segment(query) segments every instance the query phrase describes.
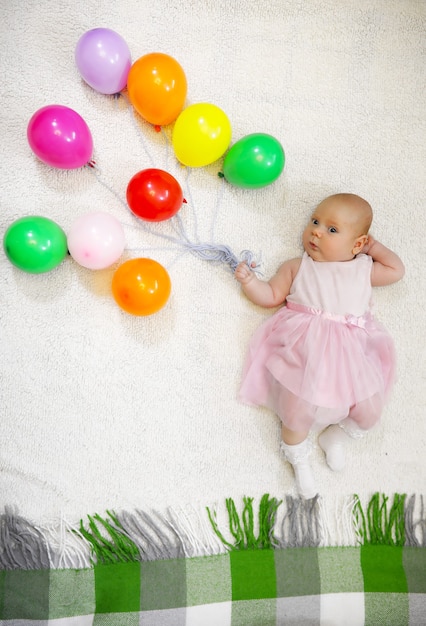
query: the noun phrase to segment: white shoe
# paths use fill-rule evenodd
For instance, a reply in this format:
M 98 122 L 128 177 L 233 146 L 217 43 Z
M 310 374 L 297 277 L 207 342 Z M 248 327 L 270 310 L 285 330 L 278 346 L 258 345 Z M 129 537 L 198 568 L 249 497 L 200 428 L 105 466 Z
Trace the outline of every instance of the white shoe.
M 305 499 L 310 499 L 316 496 L 318 492 L 316 486 L 315 481 L 309 459 L 312 447 L 310 441 L 305 440 L 301 443 L 296 445 L 288 445 L 282 441 L 280 447 L 286 459 L 292 466 L 294 471 L 297 490 L 300 496 Z
M 338 472 L 342 471 L 344 469 L 346 460 L 345 447 L 347 436 L 340 426 L 336 424 L 330 426 L 322 432 L 318 438 L 318 443 L 326 455 L 326 461 L 331 470 Z

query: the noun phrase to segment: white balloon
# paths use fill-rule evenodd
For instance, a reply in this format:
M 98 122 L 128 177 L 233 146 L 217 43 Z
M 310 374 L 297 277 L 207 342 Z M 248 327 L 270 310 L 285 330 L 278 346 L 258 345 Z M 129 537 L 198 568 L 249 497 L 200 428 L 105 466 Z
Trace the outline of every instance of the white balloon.
M 72 225 L 67 236 L 68 250 L 75 261 L 82 266 L 94 270 L 107 268 L 116 262 L 123 253 L 125 245 L 125 237 L 123 228 L 119 221 L 113 216 L 104 212 L 94 212 L 80 216 Z

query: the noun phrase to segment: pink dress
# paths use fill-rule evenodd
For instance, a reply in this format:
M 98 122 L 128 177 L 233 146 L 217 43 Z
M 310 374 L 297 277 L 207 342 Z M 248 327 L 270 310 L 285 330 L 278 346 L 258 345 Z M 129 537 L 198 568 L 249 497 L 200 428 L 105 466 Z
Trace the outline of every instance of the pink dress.
M 372 257 L 362 254 L 347 262 L 315 262 L 305 252 L 285 304 L 255 332 L 251 340 L 244 368 L 239 397 L 245 403 L 269 407 L 277 413 L 285 426 L 296 431 L 336 423 L 347 417 L 351 409 L 372 398 L 381 411 L 394 381 L 395 373 L 395 356 L 393 342 L 387 331 L 375 320 L 370 311 Z M 363 414 L 361 428 L 366 429 L 374 425 L 379 416 L 373 412 L 371 416 Z

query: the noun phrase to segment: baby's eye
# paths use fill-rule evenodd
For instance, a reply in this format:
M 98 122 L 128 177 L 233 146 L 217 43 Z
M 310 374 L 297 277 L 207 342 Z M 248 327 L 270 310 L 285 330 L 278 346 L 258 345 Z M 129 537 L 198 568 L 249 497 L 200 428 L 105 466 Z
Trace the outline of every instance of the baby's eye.
M 314 218 L 312 218 L 312 222 L 314 225 L 318 225 L 319 223 L 318 219 Z
M 330 227 L 329 230 L 330 233 L 336 233 L 338 232 L 336 228 L 334 227 Z

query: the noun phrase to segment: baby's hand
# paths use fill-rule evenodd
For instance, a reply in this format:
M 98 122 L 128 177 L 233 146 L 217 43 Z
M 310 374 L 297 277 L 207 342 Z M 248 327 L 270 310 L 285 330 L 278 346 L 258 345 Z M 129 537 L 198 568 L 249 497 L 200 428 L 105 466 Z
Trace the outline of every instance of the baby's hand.
M 234 273 L 235 277 L 241 284 L 245 285 L 249 283 L 255 276 L 253 272 L 245 261 L 238 263 Z M 254 267 L 257 265 L 253 262 L 250 267 Z
M 362 250 L 360 251 L 364 254 L 369 254 L 370 250 L 376 241 L 372 235 L 368 235 L 368 238 Z

